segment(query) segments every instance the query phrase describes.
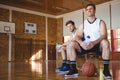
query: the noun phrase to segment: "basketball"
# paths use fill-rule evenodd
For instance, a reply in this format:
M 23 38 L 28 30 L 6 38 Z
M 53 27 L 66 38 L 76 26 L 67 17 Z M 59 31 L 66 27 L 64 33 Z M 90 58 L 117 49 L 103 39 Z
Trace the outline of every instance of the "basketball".
M 82 65 L 82 69 L 81 69 L 83 74 L 90 77 L 91 76 L 93 76 L 96 72 L 96 68 L 94 64 L 90 62 L 86 62 Z

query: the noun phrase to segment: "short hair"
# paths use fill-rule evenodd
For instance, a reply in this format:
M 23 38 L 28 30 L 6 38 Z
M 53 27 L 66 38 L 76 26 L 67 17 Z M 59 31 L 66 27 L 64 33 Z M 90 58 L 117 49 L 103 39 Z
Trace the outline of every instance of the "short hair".
M 92 6 L 94 9 L 95 10 L 96 10 L 96 6 L 94 4 L 90 3 L 91 4 L 87 4 L 85 8 L 85 10 L 88 6 Z
M 75 24 L 72 20 L 68 20 L 70 21 L 67 21 L 65 25 L 67 26 L 67 25 L 71 23 L 72 25 L 76 25 Z

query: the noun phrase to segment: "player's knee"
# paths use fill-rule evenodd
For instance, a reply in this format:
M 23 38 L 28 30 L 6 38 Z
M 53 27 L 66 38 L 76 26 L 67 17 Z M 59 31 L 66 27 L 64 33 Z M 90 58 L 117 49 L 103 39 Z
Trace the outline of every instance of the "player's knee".
M 105 48 L 109 48 L 109 41 L 107 40 L 102 40 L 102 47 Z
M 74 42 L 72 42 L 68 45 L 72 48 L 75 48 L 75 44 L 77 43 Z
M 61 47 L 61 50 L 66 50 L 66 47 Z

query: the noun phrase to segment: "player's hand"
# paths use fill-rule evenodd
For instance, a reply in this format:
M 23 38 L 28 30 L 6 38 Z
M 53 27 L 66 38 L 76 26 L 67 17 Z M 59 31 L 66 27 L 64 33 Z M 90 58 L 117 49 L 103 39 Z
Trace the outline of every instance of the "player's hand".
M 62 45 L 57 45 L 56 48 L 57 50 L 61 49 Z
M 83 42 L 80 44 L 83 49 L 86 50 L 87 50 L 87 46 L 89 46 L 84 42 Z
M 93 48 L 94 46 L 94 42 L 89 42 L 89 44 L 87 44 L 86 49 L 87 50 L 89 50 Z

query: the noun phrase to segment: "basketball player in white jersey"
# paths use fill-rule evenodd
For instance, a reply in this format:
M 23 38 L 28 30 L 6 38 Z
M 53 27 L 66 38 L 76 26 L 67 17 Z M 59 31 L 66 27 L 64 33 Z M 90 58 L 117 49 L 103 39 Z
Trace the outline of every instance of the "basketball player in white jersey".
M 65 24 L 68 29 L 71 33 L 72 35 L 70 39 L 66 42 L 59 46 L 59 45 L 55 48 L 59 49 L 57 50 L 61 49 L 62 61 L 63 59 L 62 64 L 58 69 L 57 67 L 56 72 L 65 72 L 69 70 L 70 68 L 69 64 L 69 60 L 67 56 L 66 49 L 66 48 L 68 45 L 72 40 L 72 39 L 75 35 L 76 30 L 75 23 L 71 20 L 70 20 L 65 23 L 67 24 Z
M 78 42 L 71 42 L 69 45 L 69 48 L 67 48 L 67 52 L 69 56 L 71 66 L 72 66 L 69 71 L 65 76 L 78 75 L 78 72 L 76 68 L 76 55 L 77 57 L 76 53 L 77 53 L 76 50 L 76 49 L 80 49 L 79 50 L 79 54 L 82 54 L 86 52 L 95 51 L 96 53 L 96 55 L 102 55 L 103 62 L 104 66 L 103 75 L 104 73 L 104 78 L 106 79 L 110 79 L 112 78 L 110 73 L 109 70 L 109 62 L 110 58 L 109 60 L 110 48 L 109 41 L 107 39 L 107 30 L 106 25 L 104 21 L 99 19 L 100 18 L 96 18 L 95 15 L 96 8 L 94 4 L 88 4 L 85 9 L 86 10 L 86 14 L 88 18 L 80 25 L 76 32 L 75 39 Z M 83 37 L 84 37 L 84 40 L 80 39 Z M 77 43 L 78 43 L 80 44 L 78 45 Z

